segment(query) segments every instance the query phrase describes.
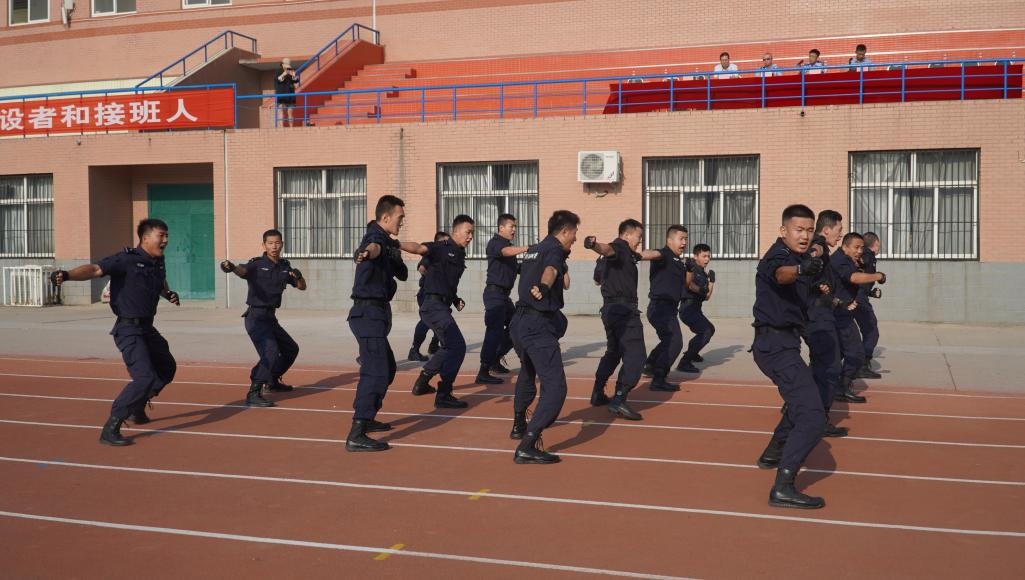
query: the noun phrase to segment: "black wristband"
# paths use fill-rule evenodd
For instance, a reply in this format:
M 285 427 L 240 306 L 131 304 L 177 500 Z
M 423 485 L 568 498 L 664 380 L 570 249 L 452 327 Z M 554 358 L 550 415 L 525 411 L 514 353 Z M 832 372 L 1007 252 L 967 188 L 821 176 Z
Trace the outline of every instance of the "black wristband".
M 56 279 L 58 274 L 61 275 L 62 279 L 61 282 L 68 281 L 70 275 L 68 271 L 64 270 L 59 270 L 52 272 L 50 276 L 50 280 L 52 284 L 58 284 Z
M 541 294 L 541 300 L 542 300 L 548 297 L 551 291 L 551 287 L 547 285 L 542 283 L 538 283 L 537 286 L 538 289 Z

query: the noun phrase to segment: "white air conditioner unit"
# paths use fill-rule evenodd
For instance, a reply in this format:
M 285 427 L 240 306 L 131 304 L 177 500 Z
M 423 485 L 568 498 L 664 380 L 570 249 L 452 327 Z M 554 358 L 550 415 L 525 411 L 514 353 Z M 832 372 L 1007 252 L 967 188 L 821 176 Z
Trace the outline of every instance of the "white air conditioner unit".
M 578 181 L 585 183 L 617 183 L 620 179 L 620 157 L 618 151 L 580 151 L 578 155 Z

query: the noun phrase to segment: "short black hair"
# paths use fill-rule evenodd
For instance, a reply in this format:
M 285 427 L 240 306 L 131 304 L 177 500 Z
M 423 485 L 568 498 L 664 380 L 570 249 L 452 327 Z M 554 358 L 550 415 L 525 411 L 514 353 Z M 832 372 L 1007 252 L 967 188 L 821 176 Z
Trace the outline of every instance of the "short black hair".
M 828 227 L 832 227 L 843 221 L 842 220 L 842 215 L 838 212 L 834 210 L 823 210 L 818 215 L 815 227 L 815 233 L 821 233 L 824 228 Z
M 711 249 L 709 245 L 702 243 L 693 246 L 693 255 L 697 256 L 704 252 L 708 252 L 711 253 Z
M 265 243 L 269 237 L 278 237 L 283 239 L 283 233 L 276 229 L 269 229 L 262 234 L 262 239 Z
M 497 225 L 500 227 L 504 225 L 510 221 L 517 221 L 515 216 L 508 213 L 504 213 L 498 216 Z
M 850 241 L 855 240 L 860 240 L 865 241 L 862 235 L 858 233 L 854 232 L 850 232 L 844 236 L 842 240 L 842 245 L 847 245 Z
M 814 55 L 819 56 L 821 55 L 820 51 L 816 48 L 814 48 L 809 51 L 809 54 L 816 54 Z
M 618 229 L 618 235 L 622 235 L 630 231 L 643 228 L 643 225 L 638 221 L 634 219 L 630 218 L 623 221 L 619 224 Z
M 148 218 L 140 221 L 137 227 L 137 234 L 140 242 L 145 234 L 152 230 L 162 230 L 166 232 L 168 231 L 168 227 L 165 221 L 154 218 Z
M 719 57 L 720 59 L 724 56 L 728 57 L 730 56 L 728 52 L 724 51 L 725 52 L 720 53 Z
M 439 242 L 445 240 L 450 239 L 451 235 L 444 231 L 438 231 L 434 236 L 434 241 Z
M 674 232 L 678 232 L 689 233 L 686 227 L 682 225 L 678 224 L 674 224 L 669 226 L 666 231 L 666 237 L 669 237 Z
M 863 233 L 863 236 L 866 246 L 871 246 L 875 244 L 880 241 L 879 236 L 874 232 L 869 232 Z
M 464 223 L 474 224 L 473 218 L 468 215 L 464 214 L 458 214 L 453 220 L 452 225 L 453 229 Z
M 378 199 L 375 209 L 375 219 L 379 220 L 384 216 L 391 213 L 395 207 L 404 207 L 404 201 L 398 197 L 393 195 L 385 195 Z
M 865 44 L 858 44 L 855 49 L 855 52 L 864 51 L 862 52 L 867 52 L 867 48 Z
M 580 219 L 578 215 L 568 210 L 556 210 L 548 220 L 548 235 L 554 235 L 568 228 L 579 227 Z
M 782 213 L 782 222 L 784 225 L 790 220 L 796 218 L 815 219 L 815 214 L 808 206 L 801 204 L 792 204 L 794 205 L 787 206 Z

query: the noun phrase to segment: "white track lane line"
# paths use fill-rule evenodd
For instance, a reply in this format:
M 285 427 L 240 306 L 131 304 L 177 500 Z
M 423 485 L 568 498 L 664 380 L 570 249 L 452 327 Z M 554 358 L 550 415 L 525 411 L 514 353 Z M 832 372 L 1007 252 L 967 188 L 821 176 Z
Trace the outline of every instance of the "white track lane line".
M 834 475 L 853 476 L 960 484 L 993 485 L 1025 487 L 1025 482 L 998 480 L 969 479 L 927 476 L 805 468 L 801 471 Z M 150 429 L 121 427 L 125 431 L 159 434 L 177 434 L 216 437 L 283 441 L 344 444 L 345 439 L 338 439 L 215 432 L 169 429 Z M 565 452 L 559 452 L 560 456 L 606 461 L 615 461 L 653 463 L 667 465 L 691 465 L 696 466 L 734 468 L 749 470 L 759 469 L 753 464 L 742 464 L 676 459 L 605 455 Z M 399 447 L 468 452 L 510 454 L 510 449 L 441 445 L 402 443 L 389 441 L 390 446 Z M 28 426 L 100 430 L 98 426 L 0 419 L 0 424 Z
M 869 414 L 874 415 L 971 420 L 1025 422 L 1024 417 L 1002 417 L 957 415 L 847 409 L 833 409 L 829 412 L 840 415 L 851 414 Z M 779 410 L 781 405 L 767 405 L 679 401 L 635 398 L 630 398 L 631 402 L 664 405 L 675 405 L 690 406 Z M 7 373 L 0 373 L 0 377 L 53 379 L 90 381 L 89 380 L 124 383 L 129 379 L 113 377 L 92 377 Z M 179 385 L 194 385 L 236 387 L 248 387 L 249 383 L 235 383 L 204 381 L 191 381 L 177 380 L 170 384 Z M 355 387 L 307 386 L 295 386 L 297 390 L 332 391 L 355 392 Z M 513 398 L 513 393 L 472 393 L 460 392 L 461 396 L 497 398 Z M 411 395 L 408 389 L 397 389 L 388 393 L 392 395 Z M 567 396 L 567 400 L 589 400 L 589 397 Z
M 555 564 L 440 553 L 331 543 L 277 538 L 141 525 L 70 518 L 13 512 L 0 511 L 0 516 L 12 518 L 130 531 L 213 539 L 320 549 L 378 554 L 382 553 L 402 557 L 413 557 L 545 570 L 552 570 L 597 575 L 631 578 L 659 580 L 685 580 L 685 577 L 669 576 Z
M 772 435 L 772 431 L 724 428 L 650 424 L 631 422 L 580 420 L 560 420 L 554 424 L 642 429 L 746 434 L 763 436 Z M 868 441 L 907 444 L 1010 449 L 1025 449 L 1025 444 L 1009 444 L 922 440 L 877 437 L 855 436 L 849 435 L 843 440 L 852 441 Z M 208 408 L 220 408 L 271 411 L 347 414 L 352 415 L 352 410 L 276 406 L 265 408 L 255 408 L 242 404 L 222 404 L 164 401 L 150 401 L 154 405 L 185 406 Z M 401 417 L 410 417 L 443 420 L 511 421 L 510 417 L 501 417 L 435 413 L 408 413 L 380 411 L 378 415 Z M 0 397 L 112 403 L 113 399 L 82 397 L 73 397 L 0 392 Z
M 952 534 L 957 535 L 1025 538 L 1025 532 L 1013 531 L 952 528 L 817 518 L 673 506 L 577 499 L 573 498 L 511 494 L 488 491 L 487 499 L 503 499 L 535 502 L 675 513 L 683 513 L 748 519 L 781 521 L 850 527 Z M 169 475 L 257 481 L 336 487 L 423 494 L 451 495 L 467 497 L 479 494 L 479 490 L 460 490 L 367 484 L 359 483 L 206 472 L 126 467 L 121 466 L 0 457 L 0 461 L 49 465 L 62 468 L 76 468 Z

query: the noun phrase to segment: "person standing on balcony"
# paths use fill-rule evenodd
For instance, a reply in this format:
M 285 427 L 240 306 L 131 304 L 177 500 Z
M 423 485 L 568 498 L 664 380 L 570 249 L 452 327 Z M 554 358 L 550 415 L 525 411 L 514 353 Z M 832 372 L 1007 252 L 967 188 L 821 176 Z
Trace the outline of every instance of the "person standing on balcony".
M 798 67 L 809 69 L 805 74 L 822 74 L 826 72 L 826 62 L 820 59 L 820 51 L 814 48 L 809 51 L 807 62 L 803 59 L 797 63 Z
M 281 66 L 275 79 L 275 93 L 278 95 L 277 100 L 277 106 L 280 111 L 279 116 L 284 122 L 284 126 L 293 126 L 294 118 L 294 111 L 296 100 L 294 95 L 298 80 L 295 72 L 290 63 L 290 59 L 286 57 L 282 59 Z
M 99 441 L 104 444 L 114 446 L 130 446 L 134 441 L 122 435 L 119 429 L 127 419 L 138 425 L 151 422 L 145 411 L 148 400 L 159 395 L 163 388 L 173 380 L 176 372 L 176 362 L 170 352 L 168 343 L 152 324 L 161 297 L 176 305 L 180 305 L 179 295 L 169 289 L 166 279 L 164 251 L 168 243 L 168 225 L 159 219 L 143 219 L 137 227 L 139 247 L 125 247 L 122 251 L 102 259 L 98 263 L 79 266 L 69 271 L 61 270 L 51 273 L 51 282 L 58 286 L 68 281 L 85 281 L 106 276 L 111 277 L 111 293 L 110 306 L 117 319 L 112 331 L 116 345 L 121 352 L 131 380 L 112 404 L 110 416 L 102 428 Z
M 778 70 L 779 66 L 773 63 L 773 54 L 766 52 L 762 58 L 762 66 L 757 70 L 762 71 L 758 73 L 758 77 L 771 77 L 778 76 L 781 74 Z
M 714 66 L 713 72 L 718 73 L 724 73 L 714 75 L 713 78 L 718 79 L 725 79 L 738 78 L 741 76 L 735 72 L 739 70 L 736 64 L 731 64 L 730 60 L 730 56 L 728 52 L 722 52 L 719 57 L 720 63 Z M 727 73 L 733 73 L 735 74 L 725 74 Z
M 859 72 L 859 70 L 863 70 L 867 71 L 871 69 L 871 66 L 865 66 L 872 64 L 872 61 L 866 56 L 867 48 L 865 44 L 858 44 L 855 49 L 855 55 L 849 59 L 850 68 L 850 72 Z

